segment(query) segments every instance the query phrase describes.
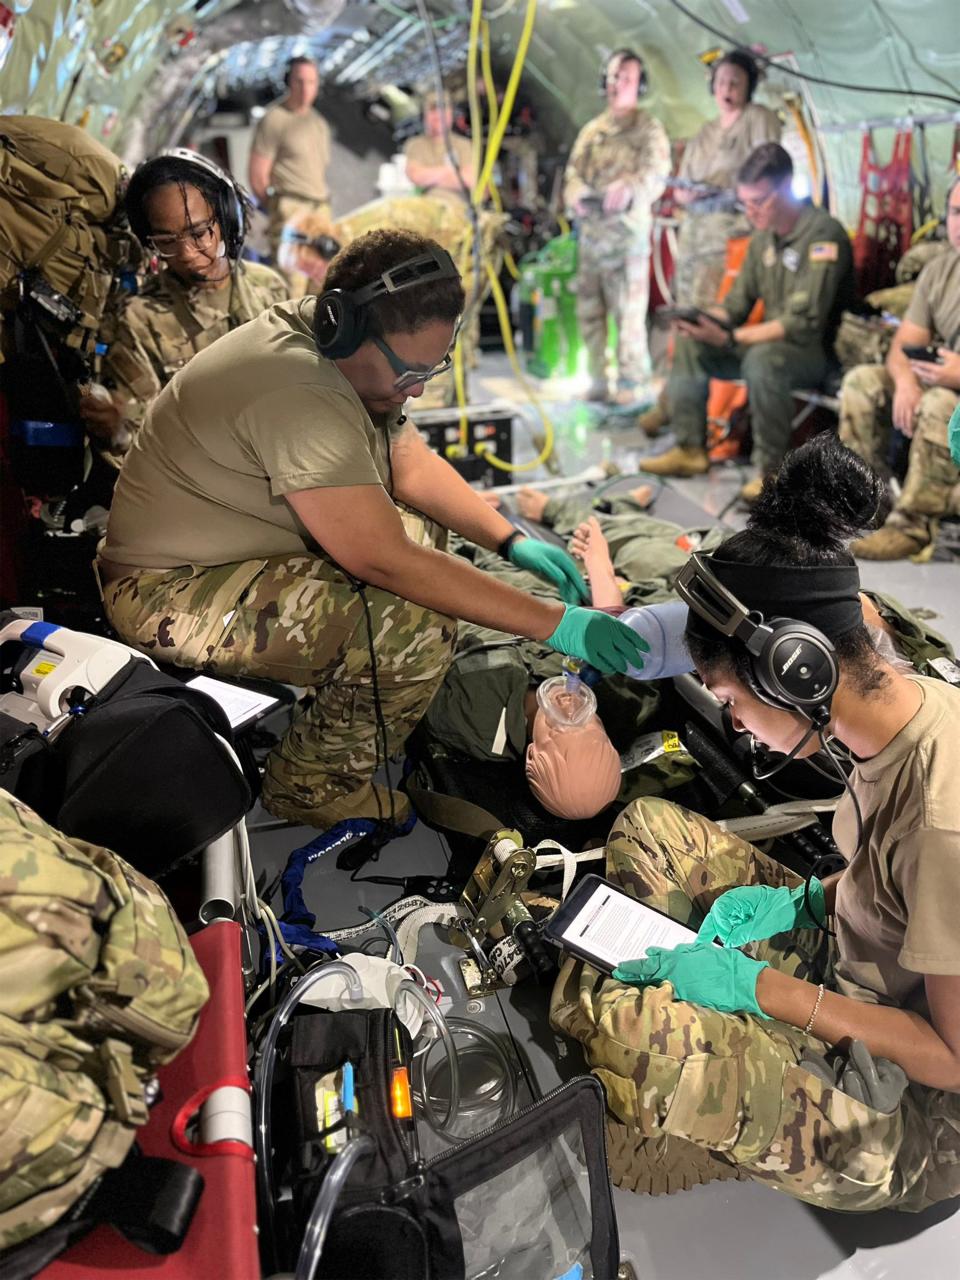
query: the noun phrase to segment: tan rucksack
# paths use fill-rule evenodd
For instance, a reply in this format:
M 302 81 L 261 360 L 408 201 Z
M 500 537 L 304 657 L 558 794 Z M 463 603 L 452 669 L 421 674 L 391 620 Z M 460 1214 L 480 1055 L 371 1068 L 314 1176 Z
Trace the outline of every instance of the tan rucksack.
M 21 1243 L 56 1223 L 106 1170 L 122 1165 L 147 1114 L 145 1083 L 192 1038 L 208 987 L 180 924 L 160 888 L 106 849 L 61 835 L 6 791 L 0 791 L 0 1216 L 0 1251 Z
M 43 117 L 0 117 L 0 311 L 10 313 L 17 305 L 23 273 L 31 280 L 40 279 L 38 310 L 67 344 L 90 354 L 115 271 L 140 259 L 139 245 L 124 227 L 120 204 L 125 171 L 119 159 L 80 128 Z

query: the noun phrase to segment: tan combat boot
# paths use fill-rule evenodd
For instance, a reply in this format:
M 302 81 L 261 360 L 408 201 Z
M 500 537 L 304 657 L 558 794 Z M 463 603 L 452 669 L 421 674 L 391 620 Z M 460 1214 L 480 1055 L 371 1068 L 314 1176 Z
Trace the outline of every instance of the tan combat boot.
M 685 478 L 705 474 L 711 466 L 706 448 L 681 446 L 677 445 L 661 455 L 641 459 L 638 464 L 640 470 L 658 475 Z
M 856 558 L 868 560 L 887 561 L 909 558 L 921 551 L 926 544 L 923 540 L 915 537 L 894 526 L 884 526 L 865 537 L 851 543 L 849 549 Z
M 663 1134 L 646 1138 L 635 1128 L 608 1116 L 606 1123 L 607 1157 L 611 1178 L 616 1186 L 641 1194 L 661 1195 L 674 1193 L 717 1180 L 740 1179 L 744 1176 L 736 1165 L 726 1160 L 723 1155 L 713 1153 L 675 1136 Z
M 650 438 L 657 436 L 669 423 L 669 413 L 664 404 L 659 401 L 637 417 L 636 426 Z
M 760 474 L 743 485 L 739 492 L 739 498 L 744 502 L 748 504 L 754 503 L 759 497 L 762 491 L 765 477 Z

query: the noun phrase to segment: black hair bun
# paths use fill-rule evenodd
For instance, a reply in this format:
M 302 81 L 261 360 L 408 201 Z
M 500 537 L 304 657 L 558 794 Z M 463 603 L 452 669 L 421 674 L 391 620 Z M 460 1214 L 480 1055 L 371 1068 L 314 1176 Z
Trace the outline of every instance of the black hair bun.
M 880 527 L 890 510 L 890 499 L 886 483 L 870 464 L 846 447 L 831 432 L 824 432 L 787 454 L 777 474 L 768 479 L 750 514 L 747 527 L 753 532 L 774 540 L 797 540 L 818 548 L 842 550 L 850 538 L 865 529 Z

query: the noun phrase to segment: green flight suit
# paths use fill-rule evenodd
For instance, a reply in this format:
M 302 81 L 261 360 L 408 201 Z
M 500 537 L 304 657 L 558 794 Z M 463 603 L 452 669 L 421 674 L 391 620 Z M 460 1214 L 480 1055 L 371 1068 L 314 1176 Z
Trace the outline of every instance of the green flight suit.
M 854 281 L 850 240 L 843 226 L 822 209 L 806 205 L 791 233 L 781 237 L 769 231 L 754 232 L 741 273 L 723 304 L 735 327 L 744 323 L 758 299 L 764 303 L 765 320 L 780 320 L 786 332 L 782 340 L 723 350 L 679 335 L 667 391 L 671 423 L 679 445 L 691 448 L 704 447 L 706 436 L 706 411 L 710 379 L 745 380 L 749 392 L 753 430 L 753 462 L 761 473 L 775 472 L 789 446 L 792 423 L 792 390 L 819 386 L 826 375 L 841 314 L 853 301 Z

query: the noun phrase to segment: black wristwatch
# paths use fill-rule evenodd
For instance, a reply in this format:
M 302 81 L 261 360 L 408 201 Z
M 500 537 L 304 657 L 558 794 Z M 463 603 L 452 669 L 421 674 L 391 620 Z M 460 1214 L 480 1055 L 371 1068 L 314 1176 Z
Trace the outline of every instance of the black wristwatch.
M 528 536 L 521 530 L 515 530 L 499 543 L 496 550 L 499 556 L 505 560 L 509 560 L 509 549 L 516 540 Z

